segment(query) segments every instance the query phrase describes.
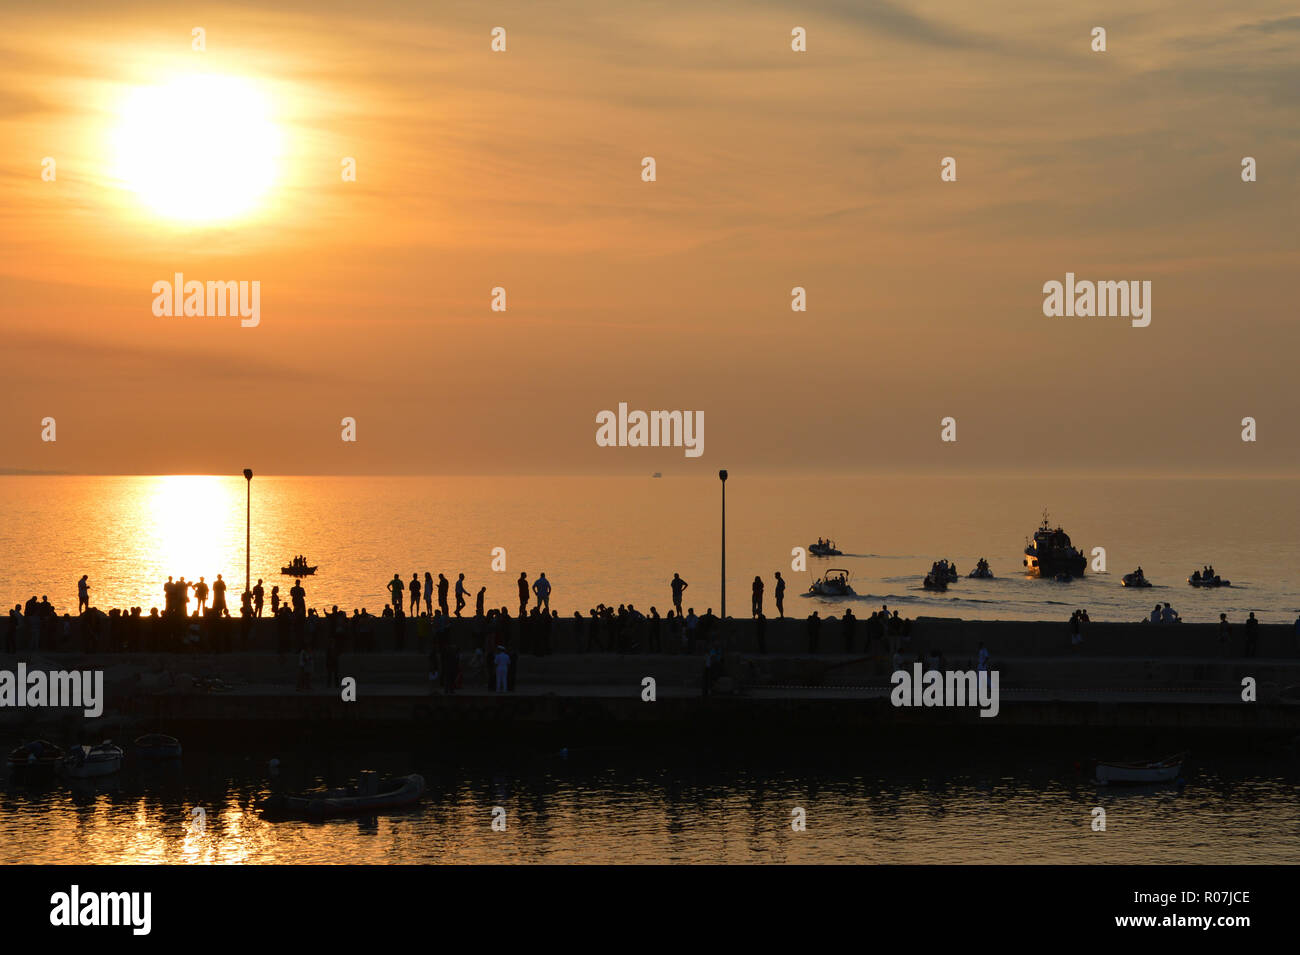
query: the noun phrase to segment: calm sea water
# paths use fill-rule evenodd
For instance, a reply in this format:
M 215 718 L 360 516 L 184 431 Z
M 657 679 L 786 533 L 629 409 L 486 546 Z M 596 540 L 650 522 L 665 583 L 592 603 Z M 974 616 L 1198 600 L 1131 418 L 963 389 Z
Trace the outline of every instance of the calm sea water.
M 1206 756 L 1189 764 L 1186 787 L 1099 788 L 1064 758 L 1039 752 L 935 753 L 923 749 L 904 756 L 841 755 L 828 764 L 720 766 L 714 757 L 694 763 L 682 758 L 561 759 L 558 754 L 509 758 L 501 766 L 456 767 L 408 753 L 368 756 L 365 766 L 423 773 L 431 788 L 421 806 L 393 816 L 320 822 L 266 822 L 251 807 L 271 784 L 257 761 L 195 752 L 174 768 L 128 768 L 108 783 L 30 788 L 9 783 L 0 794 L 0 863 L 454 863 L 509 862 L 1040 863 L 1294 863 L 1300 855 L 1300 764 L 1293 755 L 1256 758 Z M 288 753 L 281 786 L 342 782 L 363 760 L 333 752 L 330 765 L 298 764 Z M 795 806 L 806 811 L 807 830 L 794 833 L 790 823 Z M 494 806 L 506 809 L 506 832 L 491 831 Z M 1106 810 L 1106 832 L 1091 830 L 1092 810 Z M 193 829 L 194 807 L 207 813 L 203 832 Z
M 1265 622 L 1290 622 L 1300 607 L 1297 481 L 918 477 L 751 477 L 734 473 L 727 485 L 728 612 L 747 614 L 750 582 L 757 573 L 767 580 L 770 609 L 772 573 L 780 568 L 791 583 L 786 614 L 833 611 L 823 600 L 795 596 L 830 565 L 848 568 L 861 601 L 901 606 L 906 614 L 992 619 L 1060 619 L 1082 606 L 1097 620 L 1139 620 L 1157 600 L 1168 601 L 1190 621 L 1212 621 L 1223 610 L 1238 618 L 1253 609 Z M 515 577 L 546 572 L 554 587 L 552 606 L 566 615 L 601 603 L 670 606 L 668 580 L 678 571 L 689 583 L 686 605 L 720 611 L 720 496 L 717 478 L 539 477 L 256 477 L 252 485 L 252 575 L 289 589 L 279 567 L 300 552 L 321 569 L 307 583 L 309 605 L 381 609 L 391 574 L 464 573 L 472 592 L 486 585 L 488 605 L 516 605 Z M 245 482 L 238 476 L 91 477 L 9 476 L 0 478 L 0 598 L 13 603 L 46 593 L 59 610 L 75 610 L 77 578 L 88 573 L 97 606 L 160 606 L 164 578 L 225 575 L 235 604 L 245 561 Z M 1109 572 L 1065 585 L 1020 576 L 1024 538 L 1035 530 L 1045 506 L 1085 551 L 1105 547 Z M 921 580 L 934 558 L 952 558 L 964 576 L 980 556 L 988 557 L 998 580 L 962 581 L 940 596 L 922 591 Z M 846 557 L 809 561 L 807 572 L 791 571 L 791 551 L 822 535 L 835 537 Z M 1235 584 L 1231 589 L 1200 591 L 1185 585 L 1189 573 L 1207 562 Z M 1123 589 L 1118 578 L 1140 563 L 1157 587 L 1142 592 Z M 506 571 L 492 570 L 493 548 L 505 548 Z

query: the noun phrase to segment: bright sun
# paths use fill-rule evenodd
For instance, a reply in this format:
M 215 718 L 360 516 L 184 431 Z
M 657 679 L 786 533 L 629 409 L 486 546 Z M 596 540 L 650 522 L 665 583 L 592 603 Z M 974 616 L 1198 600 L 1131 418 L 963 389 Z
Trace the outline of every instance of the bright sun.
M 134 89 L 126 99 L 114 138 L 119 177 L 156 213 L 168 218 L 193 222 L 212 222 L 240 216 L 253 208 L 273 183 L 280 142 L 279 132 L 271 117 L 266 98 L 249 81 L 229 76 L 191 75 L 160 85 Z

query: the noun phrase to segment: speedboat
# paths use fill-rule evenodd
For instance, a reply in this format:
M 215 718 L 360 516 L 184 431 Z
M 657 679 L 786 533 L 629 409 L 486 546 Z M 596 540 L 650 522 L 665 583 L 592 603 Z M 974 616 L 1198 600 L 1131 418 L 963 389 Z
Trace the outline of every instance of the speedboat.
M 1177 754 L 1161 760 L 1146 762 L 1108 762 L 1098 761 L 1096 767 L 1096 779 L 1099 784 L 1148 784 L 1175 781 L 1180 775 L 1186 754 Z
M 180 742 L 175 737 L 159 733 L 151 733 L 137 737 L 134 741 L 134 750 L 137 756 L 148 759 L 174 759 L 182 756 L 182 748 Z
M 408 807 L 418 802 L 425 791 L 425 782 L 422 776 L 414 774 L 380 780 L 372 770 L 362 773 L 356 785 L 334 789 L 317 790 L 298 794 L 273 794 L 260 801 L 257 807 L 262 814 L 271 817 L 298 817 L 319 818 L 355 814 L 371 814 Z
M 807 595 L 830 597 L 855 596 L 855 592 L 849 582 L 851 575 L 848 570 L 840 568 L 831 568 L 819 579 L 814 581 Z
M 842 556 L 842 552 L 836 548 L 833 542 L 828 540 L 808 545 L 808 552 L 814 556 L 823 557 Z
M 1027 576 L 1052 579 L 1059 579 L 1062 575 L 1070 577 L 1084 577 L 1087 561 L 1082 551 L 1072 545 L 1070 538 L 1060 526 L 1052 528 L 1045 511 L 1042 522 L 1034 535 L 1032 543 L 1026 542 L 1023 564 Z
M 13 776 L 29 776 L 53 772 L 63 760 L 65 753 L 62 748 L 44 739 L 37 739 L 19 745 L 8 754 L 7 764 Z
M 95 746 L 85 745 L 75 746 L 63 760 L 61 766 L 63 773 L 70 778 L 88 778 L 109 775 L 120 770 L 124 751 L 110 741 L 106 741 Z
M 1231 586 L 1231 582 L 1214 573 L 1212 576 L 1203 576 L 1201 571 L 1196 571 L 1188 579 L 1188 583 L 1194 587 L 1204 587 L 1211 588 L 1227 586 Z
M 993 579 L 994 575 L 989 565 L 986 560 L 981 559 L 975 568 L 968 575 L 968 579 Z
M 1140 569 L 1122 577 L 1122 586 L 1136 588 L 1146 588 L 1152 586 L 1149 581 L 1145 578 L 1144 574 Z
M 296 559 L 289 565 L 283 566 L 281 570 L 282 575 L 299 578 L 307 576 L 314 575 L 319 565 L 307 565 L 306 561 Z
M 923 588 L 927 590 L 942 591 L 946 591 L 948 584 L 946 577 L 940 576 L 936 577 L 933 572 L 926 575 L 923 581 Z

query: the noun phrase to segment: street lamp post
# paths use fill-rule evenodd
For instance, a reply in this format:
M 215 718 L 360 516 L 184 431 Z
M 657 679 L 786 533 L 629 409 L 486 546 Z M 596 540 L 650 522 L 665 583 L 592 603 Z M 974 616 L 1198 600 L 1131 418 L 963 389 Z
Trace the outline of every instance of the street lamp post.
M 251 482 L 254 472 L 246 467 L 242 473 L 246 480 L 246 582 L 245 592 L 251 592 Z
M 728 476 L 727 470 L 723 469 L 718 472 L 721 484 L 722 501 L 721 524 L 721 619 L 725 621 L 726 617 L 726 525 L 725 486 Z

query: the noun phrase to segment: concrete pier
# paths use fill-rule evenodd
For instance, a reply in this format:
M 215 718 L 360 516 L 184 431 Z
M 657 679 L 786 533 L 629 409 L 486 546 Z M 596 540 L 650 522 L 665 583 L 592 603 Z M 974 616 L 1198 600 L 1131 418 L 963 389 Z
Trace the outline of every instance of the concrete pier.
M 339 676 L 355 680 L 356 701 L 344 701 L 339 687 L 324 688 L 325 654 L 319 645 L 314 652 L 313 690 L 297 690 L 297 648 L 277 654 L 274 621 L 255 624 L 246 649 L 212 653 L 212 644 L 239 646 L 239 621 L 219 621 L 189 650 L 77 650 L 84 636 L 71 627 L 51 648 L 0 656 L 2 668 L 99 669 L 105 673 L 105 715 L 93 721 L 71 711 L 0 709 L 0 721 L 8 735 L 116 735 L 149 731 L 257 734 L 273 727 L 292 732 L 425 735 L 632 739 L 817 734 L 822 737 L 962 728 L 985 735 L 1016 729 L 1211 732 L 1290 739 L 1300 734 L 1300 657 L 1291 625 L 1261 625 L 1256 657 L 1243 656 L 1243 626 L 1235 626 L 1232 640 L 1221 644 L 1216 625 L 1091 624 L 1085 628 L 1083 645 L 1072 647 L 1066 625 L 922 618 L 912 622 L 909 632 L 866 644 L 862 622 L 847 653 L 837 621 L 822 626 L 817 653 L 810 653 L 804 621 L 767 621 L 765 654 L 759 652 L 752 622 L 732 620 L 718 626 L 724 677 L 707 697 L 703 692 L 703 656 L 696 653 L 578 653 L 571 621 L 557 621 L 551 635 L 552 654 L 520 654 L 513 693 L 492 693 L 484 669 L 474 669 L 474 650 L 486 640 L 470 619 L 455 622 L 449 635 L 462 652 L 462 686 L 447 696 L 429 680 L 429 656 L 410 626 L 401 651 L 378 625 L 372 649 L 343 648 Z M 996 718 L 981 718 L 977 708 L 904 708 L 889 704 L 894 651 L 911 660 L 937 650 L 946 669 L 973 669 L 982 642 L 1000 676 L 1000 708 Z M 1243 701 L 1243 680 L 1254 682 L 1256 699 Z M 219 676 L 223 689 L 203 689 L 201 680 Z M 644 700 L 646 677 L 654 680 L 655 700 Z M 644 631 L 628 643 L 646 644 Z

